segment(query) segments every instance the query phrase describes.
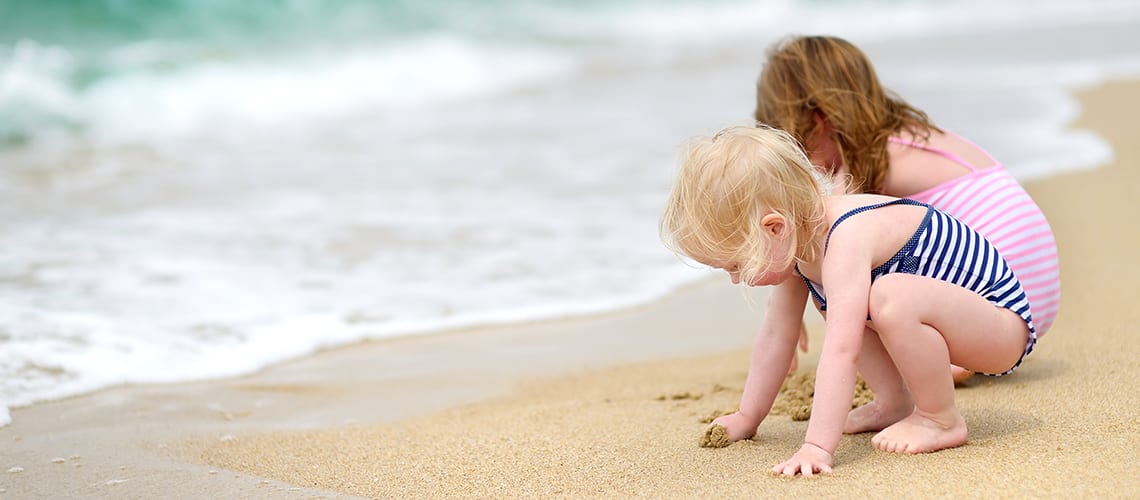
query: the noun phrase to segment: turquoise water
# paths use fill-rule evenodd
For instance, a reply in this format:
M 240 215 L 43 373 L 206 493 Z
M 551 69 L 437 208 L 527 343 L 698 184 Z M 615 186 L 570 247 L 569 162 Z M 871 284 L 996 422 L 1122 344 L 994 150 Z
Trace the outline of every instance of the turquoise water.
M 685 137 L 751 121 L 754 83 L 766 47 L 789 33 L 834 33 L 855 41 L 871 55 L 887 85 L 930 113 L 938 123 L 983 145 L 1022 180 L 1100 165 L 1113 154 L 1101 137 L 1069 127 L 1080 110 L 1071 92 L 1107 79 L 1140 76 L 1140 3 L 1114 0 L 712 1 L 112 1 L 0 1 L 0 266 L 0 421 L 8 408 L 126 383 L 173 382 L 243 374 L 326 347 L 379 338 L 594 313 L 643 304 L 715 273 L 685 266 L 659 243 L 655 224 L 672 178 L 678 146 Z
M 359 40 L 401 36 L 433 30 L 490 34 L 504 27 L 517 26 L 520 9 L 570 9 L 590 6 L 590 2 L 512 2 L 467 0 L 383 1 L 349 0 L 236 1 L 232 0 L 118 0 L 62 1 L 11 0 L 0 6 L 0 27 L 9 43 L 21 38 L 30 38 L 47 43 L 86 48 L 92 52 L 142 41 L 158 40 L 206 47 L 240 49 L 271 46 L 282 48 L 299 45 L 348 43 Z
M 44 136 L 81 136 L 93 127 L 105 126 L 101 114 L 121 111 L 104 94 L 141 81 L 156 82 L 190 81 L 203 71 L 230 71 L 240 75 L 241 67 L 254 66 L 285 72 L 329 70 L 311 67 L 314 60 L 335 60 L 351 54 L 375 58 L 367 70 L 351 77 L 374 78 L 392 86 L 388 99 L 375 95 L 363 97 L 362 105 L 453 96 L 454 87 L 436 88 L 440 79 L 458 78 L 455 87 L 508 85 L 527 80 L 526 66 L 545 76 L 551 71 L 534 60 L 550 56 L 553 67 L 586 51 L 638 46 L 675 28 L 692 33 L 683 16 L 695 9 L 712 13 L 713 29 L 737 8 L 753 4 L 738 1 L 652 0 L 425 0 L 421 1 L 315 0 L 238 1 L 230 0 L 90 0 L 10 0 L 0 4 L 0 67 L 9 83 L 0 98 L 0 148 L 26 145 Z M 490 61 L 522 69 L 524 76 L 508 71 L 500 75 L 448 74 L 445 65 Z M 854 2 L 778 1 L 767 4 L 782 10 Z M 907 2 L 861 2 L 872 5 L 920 5 L 940 2 L 914 0 Z M 249 79 L 250 84 L 272 84 L 273 74 Z M 339 82 L 310 82 L 301 86 L 336 88 Z M 413 60 L 392 60 L 391 52 L 411 56 Z M 422 85 L 425 79 L 437 80 L 436 85 Z M 404 74 L 405 81 L 389 83 Z

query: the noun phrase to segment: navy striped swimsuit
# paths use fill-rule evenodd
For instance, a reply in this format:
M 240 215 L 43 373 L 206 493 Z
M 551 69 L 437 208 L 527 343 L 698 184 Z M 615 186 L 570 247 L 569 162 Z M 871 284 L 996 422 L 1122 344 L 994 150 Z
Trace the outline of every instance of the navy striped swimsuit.
M 995 306 L 1007 308 L 1018 314 L 1027 324 L 1030 332 L 1024 352 L 1012 368 L 1002 373 L 984 375 L 1004 375 L 1013 372 L 1034 348 L 1036 341 L 1036 333 L 1027 297 L 1020 283 L 1007 263 L 989 241 L 957 219 L 926 204 L 910 199 L 898 199 L 887 202 L 860 207 L 845 213 L 834 222 L 825 243 L 825 254 L 831 233 L 838 225 L 852 215 L 886 206 L 900 204 L 927 207 L 927 212 L 915 233 L 898 252 L 884 263 L 871 271 L 872 283 L 880 277 L 892 273 L 903 273 L 931 277 L 959 285 L 981 295 Z M 800 275 L 821 311 L 827 311 L 823 287 Z

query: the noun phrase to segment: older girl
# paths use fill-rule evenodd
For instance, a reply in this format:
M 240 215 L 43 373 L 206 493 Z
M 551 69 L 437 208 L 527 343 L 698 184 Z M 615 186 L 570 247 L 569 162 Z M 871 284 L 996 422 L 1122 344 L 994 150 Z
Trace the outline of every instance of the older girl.
M 999 162 L 982 149 L 963 138 L 937 127 L 926 114 L 883 87 L 870 60 L 858 47 L 843 39 L 830 36 L 795 36 L 777 43 L 769 52 L 757 84 L 755 120 L 784 129 L 804 145 L 813 163 L 837 179 L 847 192 L 880 194 L 910 198 L 927 203 L 963 221 L 990 240 L 1007 260 L 1023 286 L 1033 310 L 1038 335 L 1044 335 L 1053 323 L 1060 304 L 1060 281 L 1058 255 L 1053 233 L 1042 211 L 1022 187 Z M 956 380 L 964 380 L 970 373 L 955 369 Z

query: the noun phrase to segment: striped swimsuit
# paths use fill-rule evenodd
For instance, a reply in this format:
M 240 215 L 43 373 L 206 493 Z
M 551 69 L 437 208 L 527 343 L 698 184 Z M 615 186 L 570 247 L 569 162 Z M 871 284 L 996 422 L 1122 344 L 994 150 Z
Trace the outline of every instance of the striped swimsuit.
M 1053 233 L 1043 213 L 1025 190 L 1004 167 L 986 153 L 987 157 L 995 166 L 980 170 L 953 153 L 893 137 L 890 142 L 915 148 L 944 157 L 966 168 L 971 173 L 907 197 L 928 204 L 961 220 L 990 241 L 1007 261 L 1024 288 L 1033 312 L 1033 316 L 1038 335 L 1043 336 L 1052 325 L 1058 312 L 1060 301 L 1060 273 L 1057 248 Z
M 1023 354 L 1011 368 L 1003 373 L 985 375 L 1004 375 L 1013 372 L 1034 348 L 1037 336 L 1029 301 L 1017 277 L 995 247 L 981 235 L 959 220 L 924 203 L 908 199 L 899 199 L 861 207 L 845 212 L 831 226 L 825 245 L 825 253 L 832 233 L 837 226 L 851 216 L 881 207 L 899 204 L 927 207 L 927 212 L 916 231 L 898 252 L 884 263 L 871 271 L 872 283 L 880 277 L 892 273 L 904 273 L 929 277 L 953 283 L 975 292 L 997 307 L 1007 308 L 1019 315 L 1029 327 L 1029 334 Z M 799 274 L 822 312 L 827 310 L 823 287 Z

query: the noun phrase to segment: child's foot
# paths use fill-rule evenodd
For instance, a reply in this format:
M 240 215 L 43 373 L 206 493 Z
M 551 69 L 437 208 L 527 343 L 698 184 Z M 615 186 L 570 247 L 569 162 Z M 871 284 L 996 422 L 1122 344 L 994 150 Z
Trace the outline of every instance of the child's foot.
M 958 446 L 966 442 L 968 432 L 964 418 L 956 409 L 952 409 L 952 414 L 935 418 L 922 414 L 916 409 L 911 415 L 884 429 L 872 438 L 872 443 L 876 448 L 887 452 L 909 454 L 925 453 Z
M 914 406 L 908 402 L 899 405 L 891 404 L 884 404 L 878 398 L 864 405 L 850 411 L 842 431 L 846 434 L 855 434 L 870 431 L 879 431 L 901 420 L 913 412 Z
M 974 372 L 961 367 L 955 365 L 951 365 L 951 372 L 954 383 L 956 386 L 964 384 L 968 380 L 973 376 Z

